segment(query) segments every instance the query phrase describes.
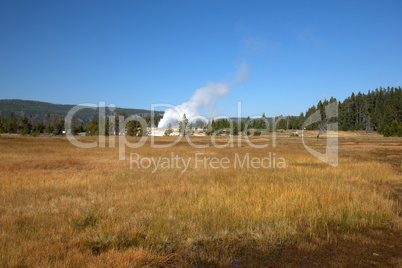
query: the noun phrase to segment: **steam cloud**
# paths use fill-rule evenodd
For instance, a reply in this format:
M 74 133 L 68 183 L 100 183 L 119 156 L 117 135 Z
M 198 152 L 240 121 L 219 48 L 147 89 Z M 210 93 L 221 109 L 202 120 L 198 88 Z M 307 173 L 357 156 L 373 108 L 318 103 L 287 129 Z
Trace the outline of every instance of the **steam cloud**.
M 235 83 L 229 84 L 231 83 L 222 82 L 216 83 L 212 82 L 208 82 L 206 86 L 196 90 L 190 100 L 179 105 L 175 107 L 177 109 L 168 108 L 166 109 L 163 117 L 158 124 L 158 128 L 168 127 L 169 123 L 175 126 L 180 122 L 185 112 L 187 119 L 195 118 L 194 117 L 199 115 L 199 109 L 207 107 L 212 114 L 215 110 L 216 102 L 218 98 L 222 98 L 226 96 L 230 91 L 231 86 L 236 83 L 240 83 L 245 82 L 249 75 L 248 72 L 248 65 L 245 63 L 243 63 L 239 66 L 235 80 Z
M 239 67 L 237 71 L 236 80 L 236 82 L 241 83 L 245 82 L 248 78 L 249 76 L 249 69 L 247 63 L 243 62 Z

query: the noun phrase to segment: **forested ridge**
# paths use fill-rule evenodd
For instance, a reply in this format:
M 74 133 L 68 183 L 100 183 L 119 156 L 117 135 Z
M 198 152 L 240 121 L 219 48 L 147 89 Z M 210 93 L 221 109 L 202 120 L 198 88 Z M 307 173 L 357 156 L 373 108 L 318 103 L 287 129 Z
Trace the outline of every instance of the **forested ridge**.
M 13 113 L 14 117 L 21 118 L 25 117 L 38 121 L 44 121 L 46 117 L 59 116 L 65 117 L 70 110 L 78 105 L 56 104 L 45 102 L 28 100 L 12 99 L 0 99 L 0 117 L 7 118 Z M 77 120 L 81 122 L 89 122 L 93 117 L 97 117 L 99 114 L 99 109 L 92 107 L 79 105 L 87 108 L 81 109 L 74 115 Z M 115 107 L 112 113 L 109 108 L 105 109 L 106 116 L 119 114 L 118 113 L 123 110 L 130 115 L 135 114 L 143 116 L 149 116 L 151 112 L 150 110 L 140 109 L 132 109 Z M 156 111 L 156 114 L 160 115 L 162 113 Z

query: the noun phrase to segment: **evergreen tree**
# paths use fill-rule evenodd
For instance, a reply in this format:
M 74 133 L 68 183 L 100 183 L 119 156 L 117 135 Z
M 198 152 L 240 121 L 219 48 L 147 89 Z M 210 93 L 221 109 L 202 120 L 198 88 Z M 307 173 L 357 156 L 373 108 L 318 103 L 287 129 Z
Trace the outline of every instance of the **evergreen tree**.
M 170 136 L 173 132 L 172 126 L 170 122 L 167 128 L 164 133 L 165 136 Z
M 126 129 L 127 135 L 132 136 L 146 136 L 147 134 L 147 124 L 144 118 L 139 117 L 139 120 L 132 120 L 127 124 Z
M 238 125 L 235 121 L 234 123 L 233 121 L 231 131 L 231 135 L 236 136 L 237 136 L 239 132 L 238 129 Z
M 392 121 L 390 128 L 390 135 L 395 136 L 397 136 L 398 135 L 399 127 L 397 120 L 396 119 Z
M 36 134 L 40 134 L 44 132 L 45 130 L 45 126 L 43 122 L 40 122 L 36 124 L 34 128 L 34 133 Z
M 3 117 L 0 117 L 0 133 L 4 133 L 5 132 L 4 127 L 4 121 Z
M 65 120 L 63 119 L 61 114 L 55 116 L 54 124 L 54 128 L 53 132 L 55 135 L 59 135 L 63 134 L 64 129 L 65 125 Z
M 259 130 L 255 130 L 253 133 L 254 136 L 260 136 L 261 135 L 261 131 Z
M 205 134 L 208 136 L 212 135 L 213 133 L 212 123 L 211 122 L 207 122 L 209 123 L 207 124 Z
M 9 133 L 17 133 L 18 126 L 17 125 L 17 120 L 14 115 L 15 114 L 11 113 L 8 119 L 5 127 L 5 131 Z
M 20 124 L 21 135 L 27 135 L 31 133 L 32 127 L 32 126 L 29 121 L 27 117 L 25 115 L 25 117 L 21 119 L 21 126 Z
M 52 134 L 54 129 L 53 125 L 49 123 L 46 127 L 46 133 L 48 134 Z
M 384 137 L 388 137 L 392 136 L 392 133 L 389 126 L 387 124 L 384 128 L 383 133 Z
M 261 118 L 260 121 L 260 128 L 262 129 L 266 129 L 267 127 L 267 119 L 265 115 L 265 113 L 263 113 Z
M 99 135 L 99 120 L 96 118 L 94 116 L 87 126 L 86 131 L 86 135 L 88 136 L 92 136 Z
M 186 115 L 184 112 L 182 120 L 179 124 L 179 132 L 182 133 L 183 136 L 186 135 L 186 130 L 188 123 L 188 118 L 187 120 Z

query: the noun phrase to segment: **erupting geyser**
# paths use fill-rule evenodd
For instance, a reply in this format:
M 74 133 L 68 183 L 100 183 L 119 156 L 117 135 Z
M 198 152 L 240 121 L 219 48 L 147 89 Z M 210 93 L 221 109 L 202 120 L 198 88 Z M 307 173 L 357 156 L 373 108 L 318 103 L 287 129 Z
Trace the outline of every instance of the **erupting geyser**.
M 214 112 L 217 99 L 225 97 L 229 92 L 232 85 L 236 83 L 243 82 L 248 78 L 248 66 L 246 63 L 242 63 L 238 69 L 237 75 L 234 83 L 221 82 L 217 83 L 212 82 L 208 82 L 206 86 L 196 90 L 190 100 L 179 105 L 174 108 L 176 109 L 168 108 L 166 109 L 163 117 L 158 124 L 158 128 L 163 128 L 168 127 L 169 123 L 173 126 L 177 126 L 180 121 L 185 113 L 187 118 L 190 119 L 195 117 L 199 115 L 199 110 L 206 107 L 209 108 L 210 112 Z
M 210 107 L 210 110 L 214 111 L 215 104 L 218 97 L 223 97 L 227 95 L 230 90 L 229 83 L 216 83 L 210 82 L 204 87 L 197 89 L 190 100 L 179 105 L 174 109 L 168 108 L 165 112 L 163 117 L 160 121 L 158 127 L 167 127 L 170 123 L 173 125 L 177 125 L 182 118 L 184 113 L 186 114 L 187 118 L 191 118 L 198 115 L 200 108 L 206 107 Z

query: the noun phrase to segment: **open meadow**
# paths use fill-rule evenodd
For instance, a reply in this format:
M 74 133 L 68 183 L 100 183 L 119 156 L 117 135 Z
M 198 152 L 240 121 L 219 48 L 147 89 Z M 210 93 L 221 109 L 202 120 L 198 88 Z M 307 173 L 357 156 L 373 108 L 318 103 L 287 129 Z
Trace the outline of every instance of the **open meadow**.
M 304 148 L 301 137 L 290 137 L 287 132 L 278 134 L 274 149 L 271 136 L 249 138 L 255 144 L 269 143 L 268 149 L 253 148 L 243 140 L 238 144 L 237 136 L 233 147 L 219 148 L 211 145 L 207 148 L 193 148 L 184 138 L 174 146 L 167 148 L 153 148 L 149 141 L 138 149 L 126 148 L 124 160 L 119 160 L 118 137 L 114 148 L 110 148 L 107 136 L 105 148 L 82 149 L 74 146 L 64 137 L 38 137 L 0 136 L 0 267 L 95 267 L 182 266 L 186 267 L 245 266 L 293 266 L 302 267 L 325 266 L 402 266 L 401 198 L 402 194 L 402 139 L 358 132 L 339 132 L 339 164 L 335 168 L 318 160 Z M 326 135 L 319 139 L 306 137 L 308 145 L 324 153 Z M 210 144 L 210 137 L 190 137 L 195 144 Z M 162 145 L 173 141 L 178 137 L 156 137 L 156 143 Z M 98 141 L 98 137 L 79 137 L 78 141 L 87 142 Z M 217 144 L 225 145 L 229 137 L 217 137 Z M 152 159 L 166 161 L 154 169 Z M 140 137 L 126 137 L 131 142 L 139 141 Z M 223 159 L 224 163 L 216 163 L 214 159 Z

